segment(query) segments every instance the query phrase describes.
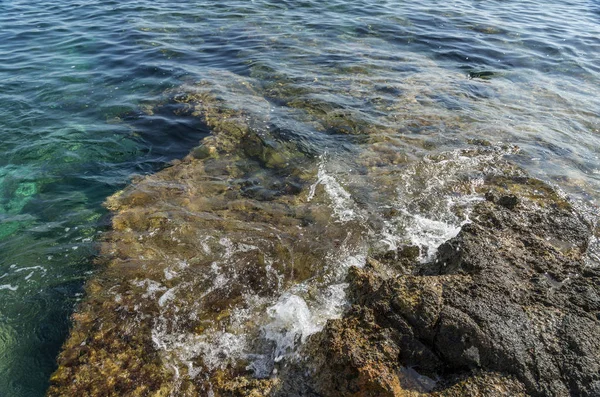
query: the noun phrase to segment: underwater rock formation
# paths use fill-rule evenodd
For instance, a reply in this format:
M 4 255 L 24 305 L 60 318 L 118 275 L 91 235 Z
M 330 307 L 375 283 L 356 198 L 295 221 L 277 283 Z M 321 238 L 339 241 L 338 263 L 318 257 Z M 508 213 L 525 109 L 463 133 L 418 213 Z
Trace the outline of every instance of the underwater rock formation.
M 329 165 L 324 154 L 315 153 L 303 140 L 281 137 L 286 131 L 272 121 L 270 96 L 279 95 L 287 103 L 283 83 L 262 88 L 233 74 L 222 74 L 217 84 L 199 83 L 169 93 L 169 106 L 196 118 L 213 133 L 184 159 L 156 174 L 140 178 L 106 202 L 113 215 L 112 228 L 102 244 L 103 269 L 88 282 L 87 297 L 73 317 L 73 327 L 51 381 L 49 395 L 134 396 L 320 396 L 597 395 L 600 391 L 599 269 L 583 261 L 592 232 L 591 227 L 553 188 L 529 177 L 501 157 L 511 150 L 478 145 L 472 149 L 429 156 L 423 161 L 410 163 L 387 130 L 363 129 L 351 113 L 336 113 L 336 123 L 305 104 L 287 104 L 295 109 L 309 109 L 303 121 L 318 122 L 332 133 L 365 134 L 359 154 Z M 341 182 L 335 176 L 336 167 L 352 168 L 351 177 Z
M 262 125 L 269 112 L 264 100 L 243 84 L 235 84 L 237 100 L 245 101 L 243 111 L 224 106 L 213 93 L 220 87 L 197 85 L 173 96 L 181 111 L 190 113 L 202 120 L 213 132 L 188 157 L 157 174 L 145 177 L 108 199 L 107 205 L 113 212 L 112 229 L 102 246 L 102 257 L 109 259 L 102 272 L 88 283 L 86 300 L 74 316 L 74 326 L 59 360 L 60 366 L 52 378 L 49 395 L 205 395 L 213 389 L 228 389 L 231 384 L 222 380 L 245 374 L 264 376 L 273 370 L 273 354 L 284 355 L 296 345 L 296 334 L 306 336 L 329 317 L 324 312 L 321 321 L 314 312 L 314 326 L 289 333 L 285 326 L 270 322 L 271 315 L 277 316 L 275 305 L 285 292 L 298 307 L 290 322 L 307 311 L 305 298 L 324 302 L 323 311 L 337 310 L 332 301 L 342 304 L 343 290 L 336 280 L 350 264 L 365 227 L 346 213 L 335 214 L 325 199 L 324 187 L 311 187 L 318 173 L 315 162 L 301 152 L 275 140 Z M 345 227 L 329 227 L 338 217 L 343 218 Z M 257 381 L 250 384 L 271 383 L 267 381 Z

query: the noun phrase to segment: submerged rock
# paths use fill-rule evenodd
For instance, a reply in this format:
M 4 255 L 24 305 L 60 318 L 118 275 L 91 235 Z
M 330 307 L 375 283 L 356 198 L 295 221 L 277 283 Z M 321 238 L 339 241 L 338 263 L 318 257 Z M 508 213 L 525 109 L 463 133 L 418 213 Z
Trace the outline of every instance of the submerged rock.
M 283 327 L 265 327 L 277 316 L 284 325 L 297 319 L 292 315 L 290 320 L 273 310 L 284 293 L 293 295 L 298 308 L 308 299 L 328 301 L 339 294 L 334 280 L 346 260 L 352 258 L 366 227 L 348 217 L 343 227 L 328 227 L 337 221 L 324 188 L 311 185 L 317 173 L 316 163 L 288 143 L 278 140 L 264 124 L 269 112 L 264 100 L 245 85 L 232 82 L 232 76 L 223 76 L 223 84 L 231 83 L 236 87 L 236 101 L 244 111 L 220 100 L 212 86 L 194 86 L 175 96 L 181 111 L 192 112 L 213 131 L 192 154 L 157 174 L 138 179 L 133 185 L 109 198 L 106 205 L 113 213 L 112 228 L 101 248 L 106 268 L 87 285 L 87 298 L 74 316 L 74 326 L 59 359 L 59 367 L 51 380 L 49 395 L 223 395 L 236 390 L 272 389 L 273 381 L 253 379 L 266 377 L 273 371 L 274 353 L 285 355 L 299 343 L 296 339 L 317 331 L 314 327 L 299 328 L 293 332 Z M 307 317 L 316 324 L 328 317 L 310 312 Z M 260 335 L 270 331 L 274 334 L 270 339 Z M 339 252 L 335 258 L 327 258 L 334 250 Z
M 168 94 L 177 111 L 196 117 L 212 132 L 189 156 L 156 174 L 137 179 L 131 186 L 108 199 L 107 206 L 113 213 L 112 227 L 101 247 L 104 268 L 87 284 L 87 297 L 73 318 L 73 328 L 59 358 L 59 368 L 52 377 L 49 395 L 134 396 L 323 396 L 599 395 L 600 389 L 599 270 L 584 261 L 592 229 L 556 191 L 500 158 L 508 150 L 485 147 L 434 155 L 411 165 L 400 142 L 387 131 L 370 130 L 358 156 L 338 163 L 353 177 L 342 182 L 306 144 L 280 136 L 286 132 L 270 121 L 271 103 L 266 98 L 285 85 L 266 85 L 267 96 L 251 81 L 226 73 L 215 77 L 219 84 L 199 83 Z M 364 132 L 360 115 L 340 113 L 338 128 L 351 134 Z M 330 114 L 308 111 L 311 120 L 331 126 Z

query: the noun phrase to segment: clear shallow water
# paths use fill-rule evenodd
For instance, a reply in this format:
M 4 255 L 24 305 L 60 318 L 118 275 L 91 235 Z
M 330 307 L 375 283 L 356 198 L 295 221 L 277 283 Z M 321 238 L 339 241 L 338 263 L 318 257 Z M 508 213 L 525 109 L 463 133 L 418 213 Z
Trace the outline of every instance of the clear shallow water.
M 408 162 L 433 153 L 467 147 L 475 139 L 516 144 L 523 149 L 512 157 L 534 175 L 558 185 L 573 197 L 596 204 L 600 175 L 600 102 L 597 90 L 600 82 L 600 10 L 594 2 L 490 2 L 462 1 L 440 5 L 435 2 L 328 2 L 306 1 L 143 2 L 30 3 L 15 1 L 0 4 L 0 288 L 0 396 L 42 395 L 54 366 L 54 358 L 67 332 L 69 315 L 80 296 L 82 283 L 93 271 L 94 242 L 107 225 L 106 212 L 101 205 L 106 197 L 126 184 L 132 174 L 154 172 L 169 160 L 183 156 L 208 132 L 196 121 L 167 111 L 152 114 L 148 108 L 164 99 L 165 89 L 204 79 L 220 85 L 227 71 L 261 84 L 272 105 L 272 121 L 287 139 L 299 141 L 317 155 L 326 151 L 339 158 L 340 174 L 352 175 L 343 169 L 344 157 L 361 150 L 354 145 L 369 128 L 384 130 L 404 148 Z M 298 123 L 299 111 L 332 115 L 326 130 Z M 352 122 L 337 122 L 334 115 L 351 115 Z M 285 82 L 285 93 L 277 88 Z

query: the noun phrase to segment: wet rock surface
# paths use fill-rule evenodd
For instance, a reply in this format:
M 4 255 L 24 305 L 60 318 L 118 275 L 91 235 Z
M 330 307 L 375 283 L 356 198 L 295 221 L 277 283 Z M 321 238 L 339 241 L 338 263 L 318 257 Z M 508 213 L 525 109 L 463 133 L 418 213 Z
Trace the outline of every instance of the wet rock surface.
M 337 267 L 353 255 L 352 251 L 366 228 L 348 218 L 344 228 L 328 226 L 336 221 L 323 188 L 313 185 L 317 172 L 314 162 L 289 144 L 277 140 L 264 126 L 268 121 L 269 109 L 265 101 L 248 86 L 227 74 L 222 81 L 232 85 L 242 110 L 225 106 L 215 93 L 230 89 L 199 84 L 173 95 L 180 110 L 200 119 L 213 132 L 189 156 L 159 173 L 139 179 L 130 187 L 109 198 L 106 205 L 113 211 L 112 228 L 101 248 L 105 269 L 87 285 L 87 298 L 75 315 L 73 328 L 59 360 L 60 367 L 53 376 L 49 395 L 204 395 L 259 387 L 264 391 L 273 388 L 272 381 L 248 378 L 264 376 L 272 371 L 274 355 L 284 355 L 297 344 L 294 336 L 316 332 L 310 327 L 288 334 L 284 324 L 263 328 L 271 320 L 268 311 L 286 291 L 298 313 L 291 317 L 310 316 L 305 299 L 326 301 L 344 291 L 335 283 Z
M 599 268 L 588 268 L 582 260 L 590 235 L 589 225 L 548 186 L 528 178 L 491 178 L 486 184 L 488 201 L 477 203 L 471 217 L 472 223 L 464 226 L 458 235 L 441 246 L 434 261 L 414 266 L 412 275 L 382 277 L 375 266 L 351 270 L 349 277 L 353 307 L 342 319 L 330 321 L 322 333 L 313 336 L 307 349 L 317 359 L 307 366 L 312 371 L 306 382 L 314 385 L 315 395 L 345 396 L 408 395 L 412 392 L 436 395 L 498 395 L 595 396 L 600 394 L 600 321 Z
M 141 178 L 106 202 L 113 213 L 112 228 L 102 245 L 103 268 L 87 285 L 87 297 L 74 316 L 71 334 L 63 349 L 48 395 L 139 396 L 413 396 L 600 395 L 600 271 L 596 263 L 585 260 L 593 227 L 552 187 L 529 177 L 502 157 L 513 149 L 476 145 L 471 149 L 429 156 L 413 163 L 390 132 L 353 113 L 315 111 L 314 102 L 293 102 L 294 92 L 282 79 L 262 88 L 241 77 L 225 73 L 213 79 L 221 85 L 199 83 L 169 93 L 168 106 L 196 118 L 212 133 L 189 156 L 157 174 Z M 334 142 L 337 134 L 360 135 L 360 155 L 344 153 L 329 163 L 302 139 L 289 139 L 287 130 L 270 119 L 273 98 L 304 112 L 297 123 L 318 124 Z M 352 169 L 345 174 L 335 172 L 340 168 Z

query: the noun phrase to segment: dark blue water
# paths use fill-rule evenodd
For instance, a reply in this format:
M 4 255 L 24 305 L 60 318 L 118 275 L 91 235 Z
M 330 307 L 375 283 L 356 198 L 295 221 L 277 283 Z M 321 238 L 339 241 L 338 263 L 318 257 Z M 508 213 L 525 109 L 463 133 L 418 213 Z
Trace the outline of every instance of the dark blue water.
M 28 2 L 0 1 L 0 396 L 43 396 L 59 349 L 68 331 L 69 317 L 82 293 L 82 284 L 94 271 L 95 243 L 110 223 L 102 204 L 106 197 L 126 185 L 133 175 L 151 173 L 165 166 L 172 159 L 182 157 L 208 132 L 197 120 L 176 116 L 168 107 L 152 108 L 165 99 L 165 90 L 190 82 L 205 80 L 219 83 L 225 73 L 246 77 L 265 87 L 265 95 L 274 104 L 293 107 L 294 100 L 310 100 L 314 109 L 339 109 L 356 114 L 361 123 L 390 131 L 404 139 L 407 152 L 416 159 L 430 152 L 466 147 L 474 139 L 520 145 L 522 150 L 513 159 L 532 174 L 557 185 L 575 199 L 597 204 L 600 180 L 600 5 L 592 1 L 488 1 L 462 0 L 449 3 L 376 0 L 362 1 L 185 1 L 181 2 L 147 1 Z M 294 134 L 294 120 L 278 111 L 274 117 Z M 278 93 L 273 81 L 285 81 L 298 94 Z M 314 140 L 310 145 L 330 144 L 332 139 Z M 348 135 L 336 137 L 343 144 Z

